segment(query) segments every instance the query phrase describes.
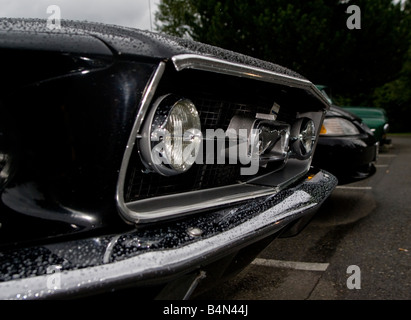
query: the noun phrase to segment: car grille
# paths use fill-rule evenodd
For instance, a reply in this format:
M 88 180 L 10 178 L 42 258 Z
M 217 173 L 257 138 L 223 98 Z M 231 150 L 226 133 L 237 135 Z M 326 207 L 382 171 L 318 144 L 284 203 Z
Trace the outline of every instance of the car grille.
M 299 145 L 290 143 L 297 133 L 291 131 L 300 130 L 301 121 L 313 121 L 315 127 L 319 127 L 327 105 L 325 100 L 308 81 L 236 64 L 231 64 L 222 60 L 194 55 L 173 56 L 173 63 L 161 62 L 147 87 L 133 126 L 121 167 L 117 192 L 119 211 L 128 222 L 135 223 L 146 223 L 206 210 L 216 206 L 223 206 L 274 193 L 301 178 L 309 169 L 311 158 L 305 159 L 299 152 Z M 147 129 L 151 124 L 143 121 L 152 121 L 154 109 L 158 104 L 163 102 L 169 95 L 193 102 L 199 114 L 204 141 L 202 153 L 204 162 L 196 161 L 187 172 L 170 176 L 145 163 L 150 161 Z M 231 148 L 225 151 L 230 153 L 223 164 L 210 160 L 210 139 L 214 141 L 214 160 L 223 160 L 216 154 L 221 151 L 221 134 L 229 128 L 237 130 L 250 128 L 255 118 L 255 126 L 263 133 L 260 137 L 260 146 L 264 148 L 269 147 L 265 142 L 270 141 L 275 143 L 267 153 L 261 148 L 260 167 L 256 168 L 257 162 L 242 164 L 244 152 L 236 158 L 231 153 Z M 213 129 L 216 137 L 210 138 L 208 129 Z M 274 122 L 270 115 L 274 110 L 277 116 Z M 231 144 L 231 137 L 225 136 L 225 142 Z M 230 164 L 230 160 L 237 160 L 237 164 Z M 238 141 L 237 146 L 245 146 Z
M 125 196 L 126 201 L 129 202 L 150 197 L 170 194 L 204 189 L 232 184 L 241 179 L 240 170 L 238 166 L 234 165 L 194 165 L 190 170 L 189 174 L 185 175 L 171 176 L 169 177 L 161 176 L 155 173 L 144 173 L 139 167 L 135 167 L 130 171 L 130 175 L 127 179 L 127 184 Z
M 225 186 L 243 181 L 250 178 L 249 176 L 242 176 L 240 173 L 240 166 L 233 164 L 194 164 L 192 168 L 185 174 L 173 176 L 162 176 L 156 173 L 146 172 L 144 165 L 142 164 L 138 153 L 137 146 L 135 146 L 129 163 L 131 164 L 128 169 L 125 182 L 124 195 L 125 202 L 130 202 L 151 197 L 218 187 Z M 215 129 L 219 128 L 226 130 L 232 117 L 236 115 L 255 117 L 256 113 L 269 113 L 271 106 L 268 101 L 260 101 L 259 105 L 247 103 L 241 103 L 229 101 L 221 99 L 214 99 L 207 93 L 197 92 L 188 98 L 193 101 L 200 115 L 201 125 L 202 129 Z M 292 117 L 283 111 L 282 116 L 279 120 L 286 120 Z M 261 174 L 265 170 L 259 170 Z
M 162 176 L 156 173 L 147 172 L 139 157 L 136 145 L 129 162 L 134 165 L 129 166 L 127 173 L 124 194 L 126 202 L 134 201 L 151 197 L 224 186 L 237 183 L 250 178 L 240 174 L 240 166 L 233 164 L 194 164 L 187 174 L 172 176 Z M 232 117 L 237 114 L 239 115 L 254 117 L 256 113 L 266 113 L 270 110 L 269 106 L 236 103 L 203 97 L 190 97 L 196 106 L 200 116 L 202 128 L 207 129 L 214 129 L 219 128 L 226 130 Z

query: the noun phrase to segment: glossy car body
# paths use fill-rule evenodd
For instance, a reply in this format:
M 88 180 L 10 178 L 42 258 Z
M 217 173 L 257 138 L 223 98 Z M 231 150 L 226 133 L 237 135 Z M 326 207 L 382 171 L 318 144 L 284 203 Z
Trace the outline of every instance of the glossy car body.
M 0 108 L 1 150 L 0 255 L 0 298 L 22 299 L 79 297 L 134 287 L 133 298 L 189 298 L 196 287 L 198 292 L 242 269 L 275 237 L 292 235 L 301 230 L 336 186 L 336 178 L 327 172 L 311 167 L 311 161 L 328 103 L 312 83 L 288 69 L 207 45 L 132 29 L 98 24 L 62 21 L 60 29 L 49 30 L 44 20 L 4 19 L 0 25 L 0 45 L 2 74 Z M 170 118 L 171 111 L 158 115 L 170 93 L 191 100 L 198 110 L 202 131 L 241 125 L 250 119 L 275 145 L 268 150 L 270 159 L 253 175 L 239 174 L 250 165 L 241 163 L 195 163 L 188 171 L 168 176 L 155 171 L 164 164 L 150 163 L 142 147 L 155 140 L 151 134 L 155 120 L 165 115 Z M 271 153 L 278 146 L 283 152 Z M 310 124 L 315 130 L 304 129 Z
M 378 149 L 378 144 L 373 134 L 366 124 L 358 117 L 354 115 L 342 108 L 332 105 L 327 113 L 325 121 L 323 125 L 324 128 L 319 139 L 316 152 L 313 160 L 313 164 L 327 170 L 333 174 L 338 178 L 339 184 L 345 184 L 350 183 L 367 178 L 373 175 L 376 171 L 374 163 L 377 159 Z M 343 121 L 349 126 L 353 127 L 353 133 L 333 133 L 327 132 L 327 121 L 335 121 Z
M 344 106 L 343 108 L 348 111 L 356 115 L 370 128 L 380 145 L 390 144 L 390 142 L 387 138 L 387 134 L 389 130 L 389 122 L 384 109 L 379 108 L 355 106 Z
M 371 130 L 380 146 L 386 144 L 390 144 L 390 140 L 386 138 L 389 130 L 389 121 L 387 117 L 386 113 L 384 109 L 378 108 L 359 106 L 338 106 L 340 107 L 361 119 Z M 315 85 L 324 95 L 328 101 L 331 105 L 335 105 L 333 101 L 327 93 L 327 86 L 323 85 Z

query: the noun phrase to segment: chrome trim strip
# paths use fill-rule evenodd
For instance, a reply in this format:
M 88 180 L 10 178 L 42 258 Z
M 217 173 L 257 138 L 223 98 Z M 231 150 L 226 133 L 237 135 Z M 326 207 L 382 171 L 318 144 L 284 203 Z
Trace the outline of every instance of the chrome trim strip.
M 162 196 L 134 201 L 126 204 L 132 219 L 141 220 L 154 222 L 168 216 L 173 216 L 177 215 L 182 216 L 189 213 L 197 212 L 206 208 L 210 208 L 269 195 L 277 193 L 279 190 L 275 187 L 259 186 L 244 183 L 226 186 L 176 194 Z M 168 204 L 165 209 L 164 204 Z
M 162 196 L 134 201 L 125 204 L 131 216 L 134 220 L 141 220 L 141 222 L 154 222 L 162 219 L 165 217 L 178 215 L 181 216 L 194 212 L 198 212 L 202 210 L 252 199 L 264 196 L 270 196 L 279 192 L 303 177 L 310 170 L 310 160 L 300 161 L 292 158 L 289 162 L 290 167 L 285 171 L 278 171 L 279 176 L 271 176 L 274 172 L 255 178 L 253 178 L 246 182 L 226 186 Z M 165 210 L 164 203 L 168 203 Z
M 138 108 L 138 113 L 133 126 L 125 151 L 120 169 L 118 181 L 117 185 L 116 196 L 117 205 L 122 217 L 128 222 L 134 223 L 138 221 L 131 221 L 130 219 L 131 215 L 129 209 L 126 207 L 124 199 L 124 187 L 125 179 L 129 162 L 133 148 L 137 138 L 141 126 L 150 104 L 153 97 L 156 89 L 164 72 L 166 66 L 165 62 L 160 62 L 156 70 L 144 92 L 142 99 Z
M 328 109 L 330 105 L 326 98 L 314 84 L 308 80 L 302 79 L 287 75 L 255 67 L 244 65 L 223 60 L 211 57 L 197 55 L 195 54 L 183 54 L 172 57 L 172 61 L 177 71 L 180 71 L 186 69 L 192 69 L 205 71 L 209 71 L 222 74 L 252 79 L 272 83 L 290 86 L 308 90 L 310 91 L 325 104 Z
M 110 241 L 106 248 L 106 250 L 103 257 L 103 263 L 109 263 L 113 252 L 114 247 L 120 237 L 120 235 L 115 235 Z
M 234 252 L 246 245 L 273 234 L 286 226 L 289 222 L 304 216 L 310 211 L 315 211 L 331 193 L 337 183 L 336 179 L 321 170 L 315 177 L 305 183 L 312 184 L 312 188 L 298 188 L 285 198 L 272 207 L 223 232 L 214 234 L 210 237 L 205 237 L 198 240 L 180 244 L 174 248 L 162 250 L 148 250 L 130 257 L 124 256 L 123 260 L 120 256 L 116 261 L 89 266 L 83 268 L 66 270 L 59 273 L 61 287 L 57 289 L 48 287 L 51 274 L 46 274 L 0 282 L 0 299 L 30 299 L 61 298 L 91 293 L 97 289 L 101 291 L 125 284 L 133 283 L 139 285 L 153 281 L 160 283 L 168 282 L 177 275 L 185 274 L 199 265 L 204 265 L 225 254 Z M 22 266 L 23 271 L 28 266 Z M 83 246 L 78 247 L 75 241 L 77 250 Z
M 294 176 L 279 185 L 266 186 L 246 183 L 239 184 L 205 190 L 188 192 L 175 195 L 157 197 L 125 203 L 124 198 L 124 184 L 128 165 L 134 145 L 156 89 L 164 72 L 166 63 L 161 61 L 144 93 L 134 125 L 129 139 L 120 170 L 116 197 L 118 208 L 123 219 L 129 223 L 140 223 L 153 222 L 175 216 L 189 213 L 216 206 L 228 204 L 267 195 L 274 194 L 294 181 Z M 258 68 L 194 54 L 185 54 L 172 57 L 172 61 L 176 70 L 192 69 L 206 71 L 240 77 L 244 77 L 261 81 L 279 84 L 311 91 L 328 109 L 329 103 L 320 91 L 310 81 Z M 302 168 L 297 177 L 302 177 L 310 168 Z M 167 207 L 162 206 L 163 202 L 167 200 Z

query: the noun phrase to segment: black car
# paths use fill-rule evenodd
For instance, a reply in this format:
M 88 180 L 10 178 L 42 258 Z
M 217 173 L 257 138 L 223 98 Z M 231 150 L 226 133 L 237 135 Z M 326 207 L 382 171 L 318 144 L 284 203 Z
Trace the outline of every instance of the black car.
M 347 184 L 370 177 L 377 171 L 374 164 L 377 159 L 378 149 L 378 142 L 370 129 L 359 117 L 340 107 L 331 104 L 323 123 L 316 151 L 313 160 L 313 164 L 330 172 L 338 178 L 339 184 Z
M 276 237 L 293 235 L 300 231 L 336 186 L 338 180 L 330 173 L 310 166 L 323 120 L 329 104 L 313 84 L 298 74 L 280 66 L 203 44 L 139 30 L 93 23 L 61 21 L 61 29 L 49 30 L 44 20 L 4 19 L 0 25 L 1 78 L 0 95 L 0 299 L 71 298 L 110 292 L 135 287 L 133 298 L 188 298 L 243 268 Z

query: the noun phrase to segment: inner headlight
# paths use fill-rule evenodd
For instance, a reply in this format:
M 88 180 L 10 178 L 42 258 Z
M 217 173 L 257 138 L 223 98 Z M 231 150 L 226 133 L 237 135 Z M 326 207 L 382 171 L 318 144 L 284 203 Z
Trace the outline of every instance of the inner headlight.
M 343 118 L 339 118 L 335 117 L 336 118 L 325 118 L 323 122 L 323 125 L 320 132 L 320 135 L 331 136 L 354 135 L 356 135 L 360 133 L 358 129 L 353 123 L 348 120 Z
M 7 118 L 0 109 L 0 193 L 2 192 L 11 179 L 15 171 L 16 163 L 16 152 L 15 154 L 16 146 L 16 142 L 10 139 L 12 135 L 6 128 Z
M 292 144 L 291 144 L 294 155 L 299 159 L 308 159 L 312 154 L 316 138 L 316 131 L 315 124 L 313 120 L 308 118 L 299 118 L 294 124 L 292 128 L 291 134 L 291 138 Z
M 2 191 L 8 180 L 9 180 L 11 168 L 11 159 L 10 155 L 2 152 L 0 148 L 0 191 Z
M 201 145 L 202 139 L 201 127 L 199 115 L 194 105 L 190 100 L 178 98 L 172 95 L 167 95 L 159 98 L 155 103 L 144 126 L 140 146 L 143 161 L 148 168 L 163 175 L 175 175 L 187 171 L 194 164 Z
M 315 140 L 315 126 L 313 121 L 309 119 L 305 124 L 301 132 L 300 133 L 299 138 L 303 147 L 304 151 L 304 153 L 308 154 L 311 153 Z

